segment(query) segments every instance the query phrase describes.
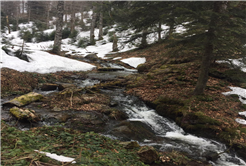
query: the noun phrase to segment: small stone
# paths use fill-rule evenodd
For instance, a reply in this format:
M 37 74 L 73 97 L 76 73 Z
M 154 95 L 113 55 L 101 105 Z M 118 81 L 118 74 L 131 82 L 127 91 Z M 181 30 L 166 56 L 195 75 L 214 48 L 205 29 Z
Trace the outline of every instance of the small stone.
M 142 146 L 138 152 L 137 153 L 139 156 L 141 161 L 143 161 L 145 163 L 150 164 L 158 160 L 159 160 L 159 156 L 158 153 L 153 147 L 149 146 Z

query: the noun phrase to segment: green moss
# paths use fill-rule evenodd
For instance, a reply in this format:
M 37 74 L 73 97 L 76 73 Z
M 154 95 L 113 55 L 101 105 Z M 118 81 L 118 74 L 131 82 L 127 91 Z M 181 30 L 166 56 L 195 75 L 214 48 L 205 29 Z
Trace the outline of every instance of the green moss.
M 217 126 L 221 125 L 221 122 L 218 121 L 208 116 L 204 115 L 204 113 L 200 111 L 199 111 L 197 112 L 196 112 L 193 114 L 197 120 L 197 123 L 204 124 L 219 125 Z
M 196 99 L 200 100 L 198 101 L 202 101 L 209 102 L 214 101 L 214 98 L 212 96 L 202 95 L 198 95 L 200 96 L 196 96 Z
M 239 130 L 238 130 L 234 128 L 224 128 L 222 132 L 219 133 L 218 137 L 222 140 L 227 141 L 225 142 L 230 142 L 234 139 L 236 139 L 240 138 L 240 134 Z

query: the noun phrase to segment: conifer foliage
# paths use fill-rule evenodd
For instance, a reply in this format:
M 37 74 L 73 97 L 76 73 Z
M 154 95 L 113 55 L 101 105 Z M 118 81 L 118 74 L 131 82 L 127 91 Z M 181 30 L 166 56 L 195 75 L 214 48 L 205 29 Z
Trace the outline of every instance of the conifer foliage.
M 115 2 L 116 6 L 122 6 L 117 8 L 118 10 L 117 15 L 115 15 L 115 20 L 123 26 L 138 30 L 135 32 L 142 32 L 142 34 L 137 33 L 127 42 L 131 42 L 137 38 L 142 38 L 142 43 L 140 46 L 146 46 L 146 35 L 156 30 L 160 34 L 161 28 L 157 25 L 164 24 L 170 27 L 164 38 L 169 41 L 169 46 L 176 47 L 176 52 L 172 52 L 175 56 L 182 55 L 185 50 L 196 55 L 201 55 L 202 57 L 199 78 L 193 94 L 198 95 L 203 94 L 208 80 L 209 67 L 211 62 L 220 59 L 236 58 L 245 55 L 246 15 L 245 2 L 221 1 L 214 1 L 206 2 L 202 1 L 180 2 L 141 2 L 138 1 L 134 2 Z M 185 30 L 181 33 L 175 33 L 174 28 L 181 25 Z

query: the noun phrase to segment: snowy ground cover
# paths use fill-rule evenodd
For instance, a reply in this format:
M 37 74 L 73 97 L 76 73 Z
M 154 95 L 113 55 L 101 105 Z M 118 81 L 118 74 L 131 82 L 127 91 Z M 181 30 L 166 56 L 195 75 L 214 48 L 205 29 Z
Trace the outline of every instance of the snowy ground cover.
M 30 72 L 47 73 L 51 73 L 59 71 L 85 71 L 92 70 L 95 66 L 86 63 L 55 55 L 50 54 L 46 51 L 52 49 L 53 41 L 40 42 L 38 43 L 34 41 L 32 42 L 24 42 L 24 51 L 28 51 L 27 56 L 30 58 L 28 62 L 21 60 L 13 56 L 8 55 L 1 48 L 1 67 L 5 67 L 16 70 L 21 72 L 25 71 Z M 71 39 L 67 38 L 62 40 L 61 51 L 67 51 L 67 54 L 73 55 L 74 51 L 77 55 L 84 56 L 90 53 L 97 53 L 97 57 L 103 58 L 107 54 L 113 53 L 112 50 L 112 42 L 109 42 L 109 36 L 107 35 L 103 36 L 104 40 L 100 41 L 97 41 L 95 45 L 91 46 L 87 46 L 86 48 L 81 48 L 77 47 L 77 43 L 79 39 L 89 37 L 89 31 L 80 31 L 76 39 L 77 40 L 75 43 L 71 43 Z M 12 46 L 7 48 L 12 52 L 15 52 L 22 49 L 23 41 L 19 35 L 21 31 L 14 31 L 9 34 L 6 32 L 2 34 L 1 38 L 2 42 L 4 37 Z M 24 30 L 23 29 L 31 31 L 31 29 L 35 27 L 33 23 L 31 22 L 27 24 L 20 24 L 20 30 Z M 118 52 L 124 52 L 136 48 L 135 46 L 126 45 Z M 56 29 L 48 29 L 43 32 L 49 34 Z M 139 64 L 144 61 L 142 59 L 138 63 L 136 58 L 134 64 Z M 98 34 L 99 29 L 95 29 L 95 34 Z M 113 31 L 116 29 L 112 28 L 108 31 Z M 6 45 L 2 44 L 1 47 Z M 95 39 L 97 40 L 97 36 Z M 127 61 L 124 63 L 128 63 Z
M 245 89 L 238 87 L 228 87 L 233 91 L 225 92 L 221 93 L 224 95 L 231 95 L 233 94 L 238 95 L 239 99 L 242 103 L 242 104 L 246 104 L 246 89 Z M 246 125 L 246 121 L 245 119 L 237 118 L 234 120 L 240 124 Z M 240 113 L 238 114 L 246 117 L 246 111 L 242 112 L 238 112 Z

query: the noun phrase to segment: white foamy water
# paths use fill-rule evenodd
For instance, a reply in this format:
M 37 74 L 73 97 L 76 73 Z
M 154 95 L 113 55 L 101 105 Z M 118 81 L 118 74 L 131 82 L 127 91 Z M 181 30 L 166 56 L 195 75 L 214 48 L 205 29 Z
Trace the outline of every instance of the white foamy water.
M 130 96 L 126 96 L 117 94 L 114 98 L 114 100 L 119 102 L 120 108 L 124 110 L 127 114 L 129 118 L 128 121 L 139 121 L 146 124 L 159 136 L 164 138 L 164 140 L 161 144 L 160 142 L 156 143 L 151 140 L 145 141 L 139 144 L 146 145 L 155 145 L 159 146 L 161 151 L 174 150 L 185 152 L 202 159 L 207 152 L 212 152 L 221 153 L 219 159 L 215 162 L 209 162 L 215 166 L 246 166 L 246 163 L 235 155 L 233 154 L 223 153 L 227 149 L 225 145 L 216 141 L 209 139 L 198 137 L 194 135 L 186 133 L 174 122 L 167 119 L 157 114 L 155 110 L 148 108 L 143 102 L 139 100 L 135 97 Z

